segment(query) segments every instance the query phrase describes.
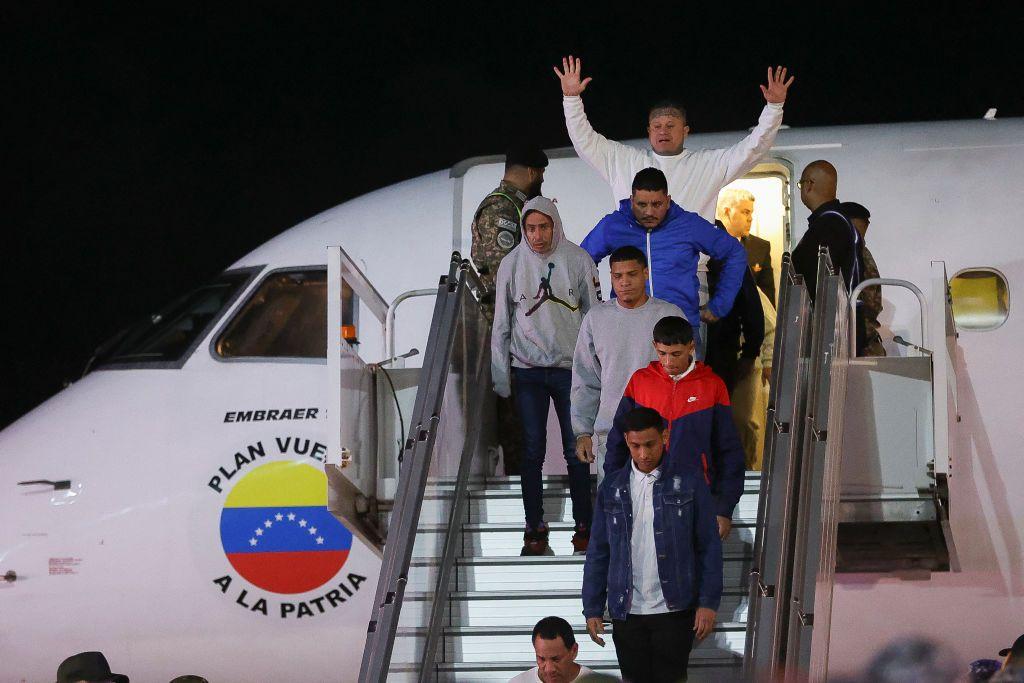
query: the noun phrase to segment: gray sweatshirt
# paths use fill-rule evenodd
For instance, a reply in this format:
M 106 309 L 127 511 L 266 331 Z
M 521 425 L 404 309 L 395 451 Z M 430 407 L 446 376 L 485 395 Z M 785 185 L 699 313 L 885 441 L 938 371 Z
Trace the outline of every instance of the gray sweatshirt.
M 574 352 L 571 395 L 571 423 L 575 435 L 605 433 L 609 430 L 626 386 L 633 373 L 657 359 L 652 342 L 654 325 L 662 318 L 668 316 L 685 317 L 678 306 L 657 298 L 651 298 L 643 305 L 634 309 L 623 308 L 616 298 L 599 304 L 590 310 L 583 321 Z
M 534 253 L 526 238 L 502 259 L 497 272 L 495 294 L 495 312 L 491 343 L 491 369 L 495 392 L 502 397 L 510 396 L 510 367 L 572 368 L 573 352 L 583 317 L 598 301 L 596 290 L 598 280 L 596 266 L 587 252 L 565 238 L 560 217 L 554 203 L 545 197 L 537 197 L 525 203 L 522 214 L 524 219 L 532 211 L 539 211 L 552 219 L 554 226 L 551 250 L 544 254 Z

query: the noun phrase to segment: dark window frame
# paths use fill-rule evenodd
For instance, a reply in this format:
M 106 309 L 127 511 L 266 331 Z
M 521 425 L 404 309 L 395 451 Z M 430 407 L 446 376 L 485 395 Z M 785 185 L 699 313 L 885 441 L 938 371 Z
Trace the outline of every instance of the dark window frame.
M 242 274 L 246 276 L 233 293 L 223 304 L 219 310 L 197 334 L 178 359 L 172 360 L 136 361 L 122 361 L 102 362 L 96 365 L 91 371 L 152 369 L 157 370 L 165 370 L 180 369 L 184 366 L 214 329 L 227 317 L 241 297 L 249 290 L 257 276 L 266 266 L 258 265 L 239 268 L 228 269 L 219 274 L 218 277 L 235 274 Z
M 955 327 L 958 332 L 973 332 L 982 333 L 994 331 L 1002 327 L 1008 320 L 1010 316 L 1012 307 L 1011 296 L 1011 290 L 1008 277 L 1000 270 L 991 266 L 973 266 L 962 268 L 955 272 L 949 280 L 950 288 L 950 296 L 952 301 L 952 282 L 962 275 L 973 273 L 990 273 L 999 278 L 1006 290 L 1006 312 L 1001 321 L 995 325 L 983 327 L 971 327 L 963 326 L 957 322 L 954 313 L 954 321 Z
M 288 364 L 327 365 L 327 357 L 319 358 L 288 356 L 248 356 L 226 357 L 219 354 L 216 347 L 219 340 L 224 335 L 247 304 L 270 278 L 285 273 L 297 273 L 322 272 L 327 273 L 327 264 L 316 264 L 301 266 L 291 266 L 272 269 L 265 272 L 253 286 L 248 289 L 246 298 L 232 311 L 230 316 L 222 318 L 221 323 L 210 338 L 208 348 L 210 356 L 219 363 L 265 363 Z

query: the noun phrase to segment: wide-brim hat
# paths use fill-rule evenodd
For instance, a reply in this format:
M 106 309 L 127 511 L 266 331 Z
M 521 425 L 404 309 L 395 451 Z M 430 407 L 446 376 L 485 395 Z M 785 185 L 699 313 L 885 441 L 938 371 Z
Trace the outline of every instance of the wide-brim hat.
M 130 683 L 127 675 L 112 673 L 109 665 L 104 655 L 100 652 L 82 652 L 67 658 L 60 665 L 57 672 L 57 683 L 75 683 L 79 681 L 110 681 L 114 683 Z

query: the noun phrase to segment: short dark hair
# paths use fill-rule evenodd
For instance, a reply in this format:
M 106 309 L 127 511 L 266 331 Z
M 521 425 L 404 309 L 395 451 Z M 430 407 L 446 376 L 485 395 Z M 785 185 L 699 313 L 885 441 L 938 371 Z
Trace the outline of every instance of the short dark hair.
M 842 202 L 839 208 L 840 212 L 850 219 L 859 219 L 866 220 L 870 219 L 870 213 L 867 208 L 860 204 L 855 202 Z
M 670 109 L 678 111 L 685 123 L 687 120 L 687 114 L 685 108 L 678 102 L 673 100 L 665 99 L 654 103 L 649 109 L 648 114 L 648 118 L 649 120 L 656 111 Z
M 661 191 L 668 193 L 668 183 L 665 175 L 661 170 L 654 168 L 645 168 L 637 173 L 634 178 L 632 184 L 632 191 L 635 192 L 639 190 L 656 192 Z
M 642 250 L 632 245 L 626 245 L 616 249 L 610 254 L 609 265 L 621 262 L 630 261 L 635 261 L 643 267 L 647 267 L 647 260 Z
M 540 620 L 534 627 L 531 642 L 535 641 L 538 636 L 546 640 L 553 640 L 558 637 L 562 639 L 566 649 L 571 649 L 576 642 L 571 625 L 563 618 L 556 616 L 549 616 Z
M 668 346 L 680 344 L 688 344 L 692 342 L 694 338 L 692 325 L 684 318 L 679 316 L 667 316 L 660 319 L 655 325 L 653 331 L 653 338 L 654 342 Z
M 661 415 L 656 411 L 650 408 L 644 407 L 638 407 L 628 412 L 620 418 L 621 429 L 624 434 L 630 432 L 638 432 L 653 428 L 660 432 L 665 429 L 665 422 Z

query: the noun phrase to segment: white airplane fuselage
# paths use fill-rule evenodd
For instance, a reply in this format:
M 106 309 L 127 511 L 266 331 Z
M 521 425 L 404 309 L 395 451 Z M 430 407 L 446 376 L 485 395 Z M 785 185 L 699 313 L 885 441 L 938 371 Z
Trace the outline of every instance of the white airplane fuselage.
M 325 267 L 327 245 L 342 245 L 388 302 L 407 290 L 435 287 L 454 248 L 468 255 L 472 211 L 501 178 L 501 163 L 491 160 L 399 183 L 340 205 L 283 232 L 228 269 L 253 269 L 253 275 L 176 367 L 147 367 L 145 362 L 98 368 L 0 432 L 0 576 L 15 571 L 17 580 L 0 582 L 0 682 L 52 680 L 59 661 L 76 651 L 103 650 L 115 669 L 142 681 L 168 680 L 184 673 L 199 673 L 214 681 L 348 681 L 356 678 L 381 563 L 373 552 L 335 527 L 323 534 L 328 551 L 313 547 L 295 561 L 315 563 L 288 584 L 282 572 L 245 565 L 232 544 L 249 541 L 229 529 L 234 511 L 247 503 L 266 510 L 266 533 L 251 538 L 259 543 L 290 522 L 287 510 L 317 507 L 315 488 L 327 442 L 325 359 L 223 359 L 213 344 L 271 270 Z M 836 584 L 829 669 L 837 674 L 857 669 L 869 654 L 898 634 L 921 633 L 948 643 L 963 661 L 992 656 L 1020 633 L 1024 619 L 1024 466 L 1019 392 L 1024 376 L 1015 352 L 1024 335 L 1024 319 L 1013 308 L 1024 292 L 1024 255 L 1010 201 L 1024 184 L 1024 119 L 783 130 L 767 158 L 789 172 L 791 249 L 807 226 L 794 183 L 805 163 L 824 157 L 838 167 L 840 199 L 858 201 L 872 210 L 868 242 L 882 275 L 927 284 L 931 260 L 943 260 L 950 275 L 966 267 L 994 267 L 1009 284 L 1010 316 L 998 330 L 960 333 L 958 382 L 960 421 L 952 449 L 951 518 L 961 570 L 915 580 L 887 575 L 838 575 Z M 575 156 L 553 156 L 543 190 L 557 200 L 568 237 L 578 243 L 614 202 L 606 183 Z M 404 303 L 397 322 L 397 352 L 425 346 L 432 303 L 424 297 Z M 884 292 L 890 331 L 916 342 L 917 303 Z M 303 480 L 308 496 L 285 501 L 261 478 L 276 467 Z M 360 355 L 369 363 L 385 357 L 379 330 L 362 316 Z M 743 133 L 691 136 L 692 148 L 729 146 Z M 38 479 L 71 481 L 69 489 L 17 483 Z

